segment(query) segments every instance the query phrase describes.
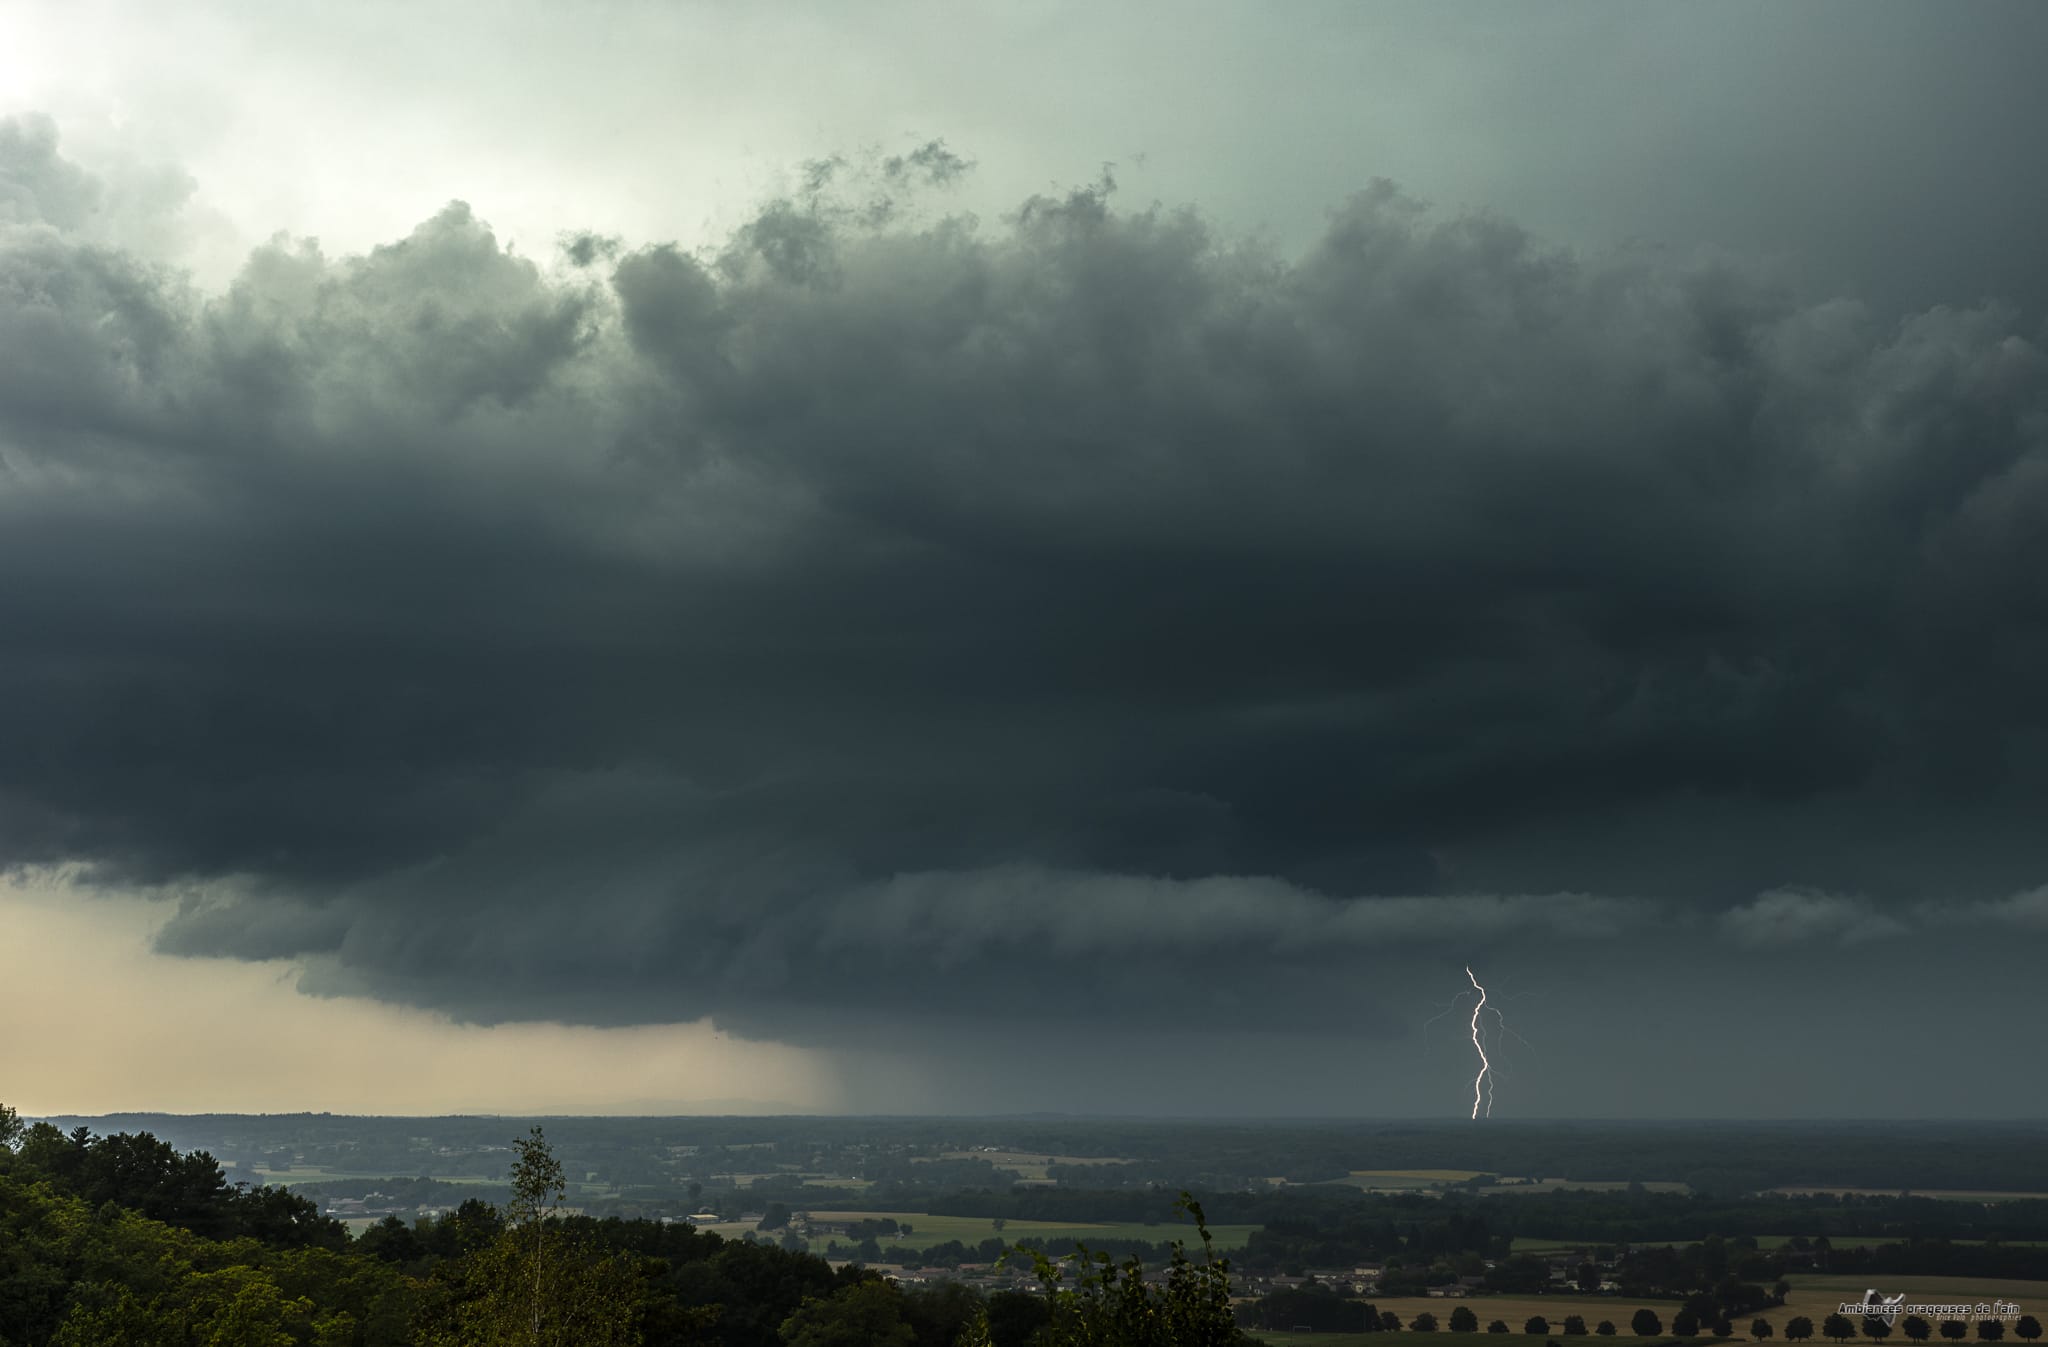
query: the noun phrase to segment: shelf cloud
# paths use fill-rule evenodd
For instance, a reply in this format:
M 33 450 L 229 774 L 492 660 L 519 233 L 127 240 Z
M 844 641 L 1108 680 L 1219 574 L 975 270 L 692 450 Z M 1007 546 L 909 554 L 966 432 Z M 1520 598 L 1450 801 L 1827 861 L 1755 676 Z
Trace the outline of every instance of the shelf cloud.
M 709 248 L 608 236 L 567 217 L 556 253 L 514 250 L 461 201 L 360 255 L 280 235 L 219 292 L 197 286 L 134 240 L 147 219 L 174 230 L 190 181 L 118 192 L 67 159 L 53 122 L 16 118 L 0 128 L 0 857 L 178 900 L 160 951 L 300 963 L 306 991 L 378 997 L 473 1019 L 657 1024 L 705 1017 L 794 1042 L 832 1041 L 848 1010 L 971 1017 L 1028 998 L 1172 1024 L 1177 988 L 1229 980 L 1242 1023 L 1391 1031 L 1397 1012 L 1326 971 L 1478 949 L 1639 949 L 1654 928 L 1713 930 L 1750 949 L 1874 941 L 1943 903 L 2018 931 L 2039 927 L 2048 759 L 2048 354 L 2014 309 L 1968 296 L 1891 321 L 1848 296 L 1815 299 L 1736 261 L 1685 262 L 1551 245 L 1503 214 L 1430 209 L 1384 180 L 1332 201 L 1321 234 L 1298 249 L 1239 235 L 1193 205 L 1127 204 L 1112 174 L 981 217 L 948 204 L 977 157 L 940 139 L 861 167 L 822 163 Z

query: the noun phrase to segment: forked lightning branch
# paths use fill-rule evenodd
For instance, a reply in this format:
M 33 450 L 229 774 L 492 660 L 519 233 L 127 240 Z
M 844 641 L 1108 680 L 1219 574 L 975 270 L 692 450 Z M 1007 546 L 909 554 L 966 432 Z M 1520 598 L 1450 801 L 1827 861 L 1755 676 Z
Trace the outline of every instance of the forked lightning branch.
M 1469 1038 L 1478 1063 L 1472 1084 L 1472 1098 L 1469 1116 L 1474 1120 L 1491 1116 L 1497 1073 L 1492 1057 L 1499 1052 L 1501 1038 L 1512 1035 L 1519 1041 L 1524 1041 L 1507 1026 L 1498 1002 L 1491 999 L 1487 988 L 1480 982 L 1469 965 L 1464 970 L 1470 985 L 1468 989 L 1462 989 L 1446 1007 L 1424 1024 L 1425 1038 L 1429 1026 L 1458 1008 L 1467 995 L 1476 995 L 1468 1022 Z M 1489 1052 L 1489 1037 L 1494 1044 Z
M 1480 1025 L 1481 1014 L 1486 1005 L 1487 994 L 1468 965 L 1465 970 L 1473 987 L 1479 994 L 1470 1020 L 1471 1040 L 1481 1063 L 1473 1084 L 1474 1096 L 1471 1116 L 1475 1121 L 1480 1116 L 1482 1104 L 1481 1090 L 1484 1085 L 1484 1108 L 1486 1115 L 1490 1118 L 1492 1099 L 1492 1067 L 1484 1046 Z

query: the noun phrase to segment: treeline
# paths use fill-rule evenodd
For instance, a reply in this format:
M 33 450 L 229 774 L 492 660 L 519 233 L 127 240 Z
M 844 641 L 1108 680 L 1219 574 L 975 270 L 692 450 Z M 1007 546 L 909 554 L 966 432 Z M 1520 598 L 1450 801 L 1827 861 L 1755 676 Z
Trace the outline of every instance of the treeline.
M 1163 1188 L 1095 1190 L 1019 1186 L 1006 1191 L 976 1190 L 927 1197 L 918 1208 L 939 1215 L 1063 1222 L 1097 1222 L 1178 1225 L 1174 1192 Z M 1387 1195 L 1365 1194 L 1350 1188 L 1320 1188 L 1309 1190 L 1247 1191 L 1202 1191 L 1200 1196 L 1210 1220 L 1218 1224 L 1258 1223 L 1314 1212 L 1336 1215 L 1359 1210 L 1367 1203 L 1382 1211 L 1434 1212 L 1442 1208 L 1441 1200 L 1417 1194 Z
M 1448 1193 L 1438 1196 L 1368 1193 L 1338 1186 L 1202 1195 L 1213 1220 L 1262 1226 L 1245 1258 L 1331 1265 L 1346 1261 L 1382 1261 L 1393 1255 L 1469 1252 L 1503 1258 L 1515 1237 L 1578 1241 L 1608 1247 L 1789 1233 L 1803 1238 L 1793 1252 L 1806 1252 L 1817 1240 L 1822 1263 L 1837 1270 L 1910 1271 L 1932 1275 L 2048 1276 L 2047 1251 L 2028 1249 L 2022 1241 L 2048 1240 L 2048 1201 L 1986 1203 L 1903 1196 L 1766 1195 L 1731 1198 L 1641 1190 L 1561 1190 L 1538 1195 Z M 1006 1192 L 961 1192 L 931 1199 L 925 1205 L 933 1214 L 1062 1222 L 1171 1223 L 1168 1195 L 1159 1190 L 1098 1190 L 1019 1188 Z M 1873 1245 L 1868 1260 L 1849 1252 L 1865 1243 Z M 1923 1266 L 1901 1267 L 1886 1259 L 1919 1259 Z
M 1481 1273 L 1484 1260 L 1505 1258 L 1511 1246 L 1511 1236 L 1493 1229 L 1485 1212 L 1438 1205 L 1440 1211 L 1358 1211 L 1338 1218 L 1325 1214 L 1277 1213 L 1252 1234 L 1238 1261 L 1249 1270 L 1264 1271 L 1374 1263 L 1390 1266 L 1390 1275 L 1383 1281 L 1389 1295 L 1412 1294 L 1429 1285 L 1445 1284 L 1459 1276 Z
M 1708 1236 L 1759 1233 L 1825 1236 L 1837 1244 L 1850 1244 L 1858 1238 L 1924 1238 L 2017 1240 L 2048 1239 L 2048 1201 L 2031 1199 L 1990 1203 L 1900 1195 L 1761 1194 L 1731 1197 L 1663 1192 L 1569 1190 L 1527 1195 L 1500 1195 L 1496 1200 L 1509 1206 L 1515 1235 L 1535 1238 L 1589 1240 L 1606 1243 L 1703 1239 Z
M 999 1166 L 974 1174 L 982 1159 L 940 1161 L 968 1169 L 932 1168 L 941 1153 L 998 1144 L 1006 1152 L 1046 1157 L 1118 1157 L 1133 1163 L 1115 1166 L 1055 1166 L 1052 1176 L 1090 1188 L 1239 1189 L 1279 1174 L 1296 1183 L 1334 1180 L 1361 1169 L 1445 1168 L 1590 1181 L 1678 1181 L 1716 1197 L 1799 1183 L 1895 1191 L 1904 1187 L 2048 1192 L 2048 1151 L 2040 1125 L 1997 1123 L 1867 1123 L 1517 1122 L 1496 1119 L 1484 1129 L 1448 1123 L 1212 1122 L 1048 1119 L 597 1118 L 548 1120 L 555 1144 L 573 1173 L 596 1173 L 620 1190 L 658 1190 L 697 1181 L 712 1189 L 736 1174 L 772 1173 L 782 1166 L 849 1175 L 927 1192 L 951 1186 L 997 1186 L 1007 1182 Z M 504 1138 L 533 1120 L 486 1118 L 389 1119 L 328 1116 L 134 1115 L 99 1121 L 99 1131 L 149 1131 L 187 1149 L 206 1148 L 234 1163 L 304 1160 L 353 1173 L 502 1173 Z
M 1712 1195 L 1731 1195 L 1784 1185 L 1806 1184 L 1896 1190 L 1901 1187 L 2048 1192 L 2048 1151 L 2039 1125 L 1998 1123 L 1865 1123 L 1515 1122 L 1497 1119 L 1486 1128 L 1427 1123 L 1300 1124 L 1052 1123 L 1014 1129 L 1014 1147 L 1054 1154 L 1128 1157 L 1136 1163 L 1117 1167 L 1055 1168 L 1051 1176 L 1093 1187 L 1141 1187 L 1153 1184 L 1241 1187 L 1245 1176 L 1282 1175 L 1295 1184 L 1339 1179 L 1354 1170 L 1431 1168 L 1592 1181 L 1675 1181 Z
M 1214 1221 L 1258 1226 L 1235 1259 L 1248 1272 L 1376 1263 L 1388 1266 L 1394 1295 L 1484 1272 L 1501 1290 L 1544 1290 L 1548 1271 L 1539 1263 L 1533 1271 L 1508 1258 L 1516 1237 L 1578 1241 L 1608 1256 L 1635 1245 L 1636 1287 L 1658 1289 L 1712 1284 L 1730 1272 L 1749 1282 L 1774 1282 L 1791 1268 L 1894 1274 L 2048 1278 L 2048 1250 L 2022 1242 L 2048 1239 L 2048 1202 L 1976 1203 L 1910 1197 L 1834 1196 L 1714 1198 L 1706 1195 L 1643 1191 L 1560 1191 L 1539 1196 L 1374 1194 L 1339 1187 L 1208 1194 L 1203 1199 Z M 1159 1191 L 1019 1188 L 1007 1193 L 961 1192 L 928 1202 L 933 1214 L 1025 1220 L 1159 1224 L 1162 1242 L 1174 1237 L 1167 1195 Z M 1705 1279 L 1668 1275 L 1662 1243 L 1700 1246 L 1716 1265 Z M 1785 1250 L 1759 1250 L 1757 1234 L 1794 1234 Z
M 15 1168 L 0 1175 L 0 1326 L 10 1347 L 182 1347 L 188 1343 L 301 1343 L 324 1347 L 404 1347 L 417 1341 L 416 1326 L 429 1320 L 439 1298 L 435 1287 L 345 1251 L 322 1247 L 276 1248 L 252 1238 L 209 1239 L 108 1202 L 95 1206 Z
M 15 1122 L 9 1128 L 18 1144 L 0 1160 L 9 1170 L 97 1208 L 107 1203 L 212 1240 L 250 1239 L 275 1248 L 341 1247 L 348 1242 L 345 1227 L 322 1216 L 314 1202 L 278 1187 L 229 1185 L 215 1158 L 204 1152 L 182 1153 L 148 1133 L 95 1137 L 82 1126 L 67 1133 L 44 1121 L 22 1131 Z
M 1826 1265 L 1833 1272 L 1863 1274 L 1975 1277 L 2001 1279 L 2048 1280 L 2048 1248 L 2025 1245 L 1974 1244 L 1960 1246 L 1943 1239 L 1912 1239 L 1899 1243 L 1834 1249 Z
M 309 1347 L 454 1347 L 503 1343 L 507 1305 L 524 1281 L 523 1249 L 506 1214 L 479 1199 L 413 1226 L 391 1217 L 356 1240 L 291 1193 L 225 1186 L 212 1156 L 180 1153 L 147 1133 L 99 1138 L 42 1125 L 0 1142 L 0 1320 L 8 1347 L 181 1347 L 190 1342 L 305 1344 Z M 823 1259 L 655 1222 L 590 1221 L 550 1220 L 547 1283 L 569 1340 L 595 1343 L 721 1343 L 736 1347 L 780 1347 L 783 1324 L 811 1301 L 826 1301 L 873 1276 L 854 1269 L 836 1271 Z M 903 1339 L 901 1347 L 950 1347 L 962 1323 L 953 1321 Z M 920 1307 L 891 1301 L 898 1323 L 916 1325 Z
M 861 1267 L 835 1267 L 809 1254 L 657 1222 L 559 1216 L 564 1174 L 537 1128 L 516 1149 L 505 1208 L 472 1198 L 445 1215 L 411 1224 L 390 1217 L 354 1241 L 292 1194 L 227 1185 L 211 1155 L 181 1153 L 146 1132 L 100 1138 L 43 1125 L 26 1130 L 0 1105 L 0 1342 L 7 1347 L 188 1347 L 193 1343 L 274 1347 L 499 1347 L 518 1342 L 575 1343 L 580 1347 L 823 1347 L 855 1343 L 897 1347 L 1130 1347 L 1233 1347 L 1238 1343 L 1222 1264 L 1177 1259 L 1164 1286 L 1146 1283 L 1136 1265 L 1042 1269 L 1056 1283 L 1049 1294 L 982 1293 L 958 1284 L 902 1291 Z

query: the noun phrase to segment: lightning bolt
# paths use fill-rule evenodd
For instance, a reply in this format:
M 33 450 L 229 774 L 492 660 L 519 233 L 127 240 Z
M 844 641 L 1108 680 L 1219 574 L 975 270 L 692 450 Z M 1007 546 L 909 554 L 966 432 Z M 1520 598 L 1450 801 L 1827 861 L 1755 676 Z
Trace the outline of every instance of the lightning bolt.
M 1486 1114 L 1490 1117 L 1492 1089 L 1491 1065 L 1484 1048 L 1479 1027 L 1481 1013 L 1486 1004 L 1487 994 L 1468 966 L 1464 969 L 1473 986 L 1480 994 L 1474 1006 L 1470 1022 L 1471 1040 L 1482 1064 L 1474 1080 L 1474 1099 L 1471 1117 L 1475 1120 L 1479 1118 L 1482 1104 L 1482 1085 L 1484 1089 L 1484 1102 Z

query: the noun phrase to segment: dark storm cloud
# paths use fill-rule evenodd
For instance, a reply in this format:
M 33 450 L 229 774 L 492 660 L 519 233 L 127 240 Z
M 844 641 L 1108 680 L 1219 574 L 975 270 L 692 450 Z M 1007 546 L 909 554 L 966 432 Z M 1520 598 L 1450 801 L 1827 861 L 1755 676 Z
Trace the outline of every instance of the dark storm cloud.
M 1801 305 L 1732 267 L 1673 269 L 1552 252 L 1501 218 L 1433 218 L 1385 184 L 1347 200 L 1299 258 L 1218 237 L 1193 213 L 1112 209 L 1108 185 L 1028 202 L 1000 225 L 934 216 L 903 193 L 965 171 L 941 146 L 765 208 L 715 257 L 569 235 L 558 267 L 512 255 L 460 204 L 363 258 L 280 239 L 215 298 L 78 229 L 93 191 L 38 126 L 9 126 L 0 153 L 0 858 L 17 865 L 86 862 L 97 881 L 185 886 L 165 950 L 309 959 L 308 989 L 365 992 L 477 1014 L 614 1021 L 699 1016 L 815 1038 L 848 1006 L 889 1012 L 1051 1002 L 1153 1017 L 1205 1012 L 1368 1024 L 1351 983 L 1315 976 L 1401 949 L 1622 938 L 1660 921 L 1749 945 L 1878 937 L 1937 911 L 2022 931 L 2037 915 L 2048 604 L 2048 358 L 1996 308 L 1937 309 L 1882 326 L 1849 301 Z

